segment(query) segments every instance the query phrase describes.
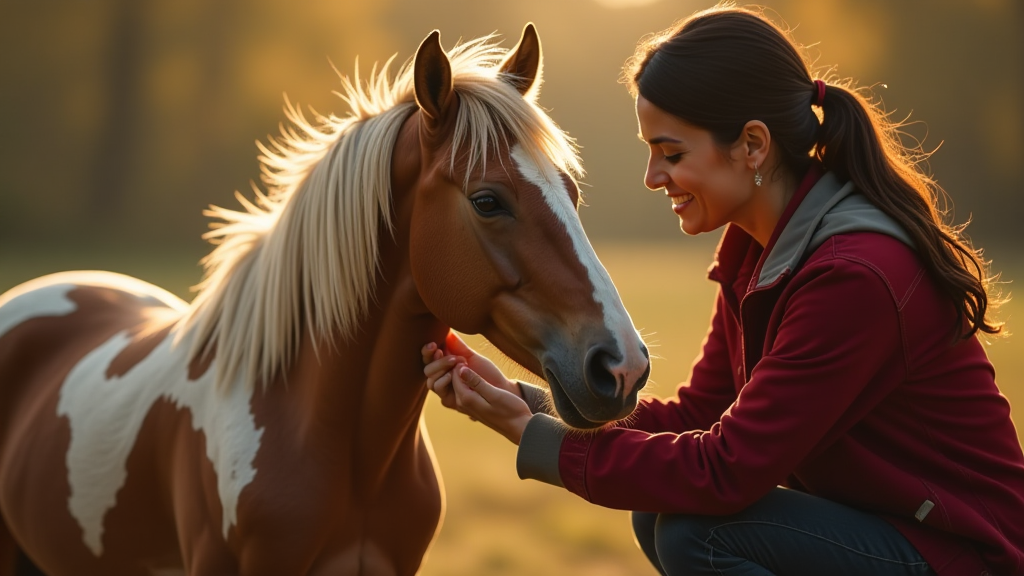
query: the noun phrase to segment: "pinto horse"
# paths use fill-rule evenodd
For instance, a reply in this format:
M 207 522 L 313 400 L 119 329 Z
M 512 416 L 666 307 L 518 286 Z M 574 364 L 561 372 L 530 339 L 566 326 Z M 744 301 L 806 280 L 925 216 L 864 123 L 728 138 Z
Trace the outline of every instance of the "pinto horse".
M 427 341 L 443 341 L 449 329 L 484 335 L 509 357 L 549 382 L 557 415 L 574 428 L 591 428 L 629 415 L 650 370 L 647 351 L 582 229 L 577 212 L 579 162 L 573 143 L 535 103 L 542 65 L 539 37 L 528 24 L 518 45 L 508 52 L 484 37 L 444 51 L 435 30 L 391 80 L 387 64 L 364 80 L 341 78 L 350 116 L 308 119 L 288 103 L 285 110 L 292 123 L 260 150 L 267 193 L 257 191 L 255 202 L 238 196 L 245 210 L 211 209 L 221 224 L 208 234 L 219 244 L 205 260 L 206 275 L 192 304 L 139 280 L 107 272 L 67 272 L 34 279 L 0 296 L 0 574 L 12 574 L 17 559 L 27 557 L 49 576 L 415 574 L 440 524 L 444 502 L 422 413 L 426 395 L 419 349 Z

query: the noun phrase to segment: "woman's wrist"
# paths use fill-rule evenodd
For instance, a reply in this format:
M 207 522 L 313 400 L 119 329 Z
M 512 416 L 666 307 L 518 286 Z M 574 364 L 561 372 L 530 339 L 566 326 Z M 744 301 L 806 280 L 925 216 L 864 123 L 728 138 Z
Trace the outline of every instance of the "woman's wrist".
M 521 397 L 529 407 L 532 414 L 542 413 L 549 414 L 551 403 L 549 392 L 544 388 L 524 381 L 516 380 Z
M 533 414 L 529 414 L 515 419 L 511 422 L 511 432 L 505 436 L 516 445 L 520 445 L 521 440 L 526 427 L 533 416 Z

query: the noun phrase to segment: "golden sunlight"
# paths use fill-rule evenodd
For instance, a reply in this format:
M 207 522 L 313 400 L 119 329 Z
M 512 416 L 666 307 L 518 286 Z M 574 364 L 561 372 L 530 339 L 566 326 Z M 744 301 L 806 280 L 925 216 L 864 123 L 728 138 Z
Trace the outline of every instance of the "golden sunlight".
M 639 7 L 649 5 L 659 1 L 660 0 L 593 0 L 598 4 L 608 8 L 617 9 Z

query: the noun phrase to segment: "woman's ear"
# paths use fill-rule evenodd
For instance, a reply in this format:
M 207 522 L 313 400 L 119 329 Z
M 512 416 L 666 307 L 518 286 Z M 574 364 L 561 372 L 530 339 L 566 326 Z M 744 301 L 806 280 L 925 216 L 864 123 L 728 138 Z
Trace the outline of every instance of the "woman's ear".
M 751 169 L 764 166 L 771 148 L 771 135 L 766 125 L 761 120 L 751 120 L 746 123 L 742 129 L 738 144 L 742 155 L 742 161 Z

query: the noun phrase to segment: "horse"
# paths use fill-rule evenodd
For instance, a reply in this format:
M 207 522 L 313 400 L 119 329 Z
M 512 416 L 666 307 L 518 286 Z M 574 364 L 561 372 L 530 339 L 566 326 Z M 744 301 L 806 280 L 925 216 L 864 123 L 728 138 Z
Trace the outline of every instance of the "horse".
M 419 349 L 428 341 L 442 342 L 449 330 L 483 335 L 511 359 L 550 384 L 555 412 L 568 426 L 587 430 L 628 416 L 650 371 L 649 355 L 578 218 L 580 162 L 575 144 L 535 103 L 542 74 L 541 43 L 531 23 L 513 49 L 505 50 L 489 35 L 443 50 L 436 30 L 424 39 L 414 56 L 390 76 L 391 59 L 362 79 L 340 77 L 349 116 L 308 116 L 286 100 L 283 134 L 259 145 L 265 192 L 256 187 L 253 201 L 235 192 L 242 209 L 210 208 L 212 250 L 203 262 L 206 271 L 191 304 L 136 278 L 100 271 L 63 272 L 31 280 L 0 296 L 0 572 L 8 575 L 25 556 L 49 576 L 238 575 L 405 575 L 417 573 L 443 519 L 444 498 L 423 415 L 426 392 Z

